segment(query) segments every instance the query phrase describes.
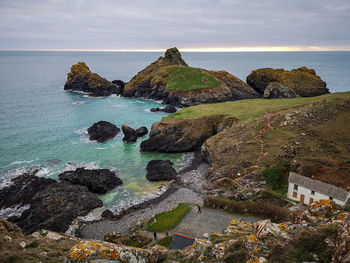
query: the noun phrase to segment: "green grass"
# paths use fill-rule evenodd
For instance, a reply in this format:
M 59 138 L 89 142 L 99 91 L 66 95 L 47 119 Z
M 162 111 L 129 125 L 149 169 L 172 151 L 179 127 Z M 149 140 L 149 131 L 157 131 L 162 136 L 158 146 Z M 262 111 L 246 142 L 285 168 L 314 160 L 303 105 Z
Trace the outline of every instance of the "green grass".
M 168 248 L 170 247 L 172 240 L 172 236 L 167 236 L 169 237 L 166 237 L 157 241 L 157 244 L 165 247 Z
M 145 228 L 148 231 L 157 232 L 161 232 L 167 229 L 169 230 L 174 228 L 180 223 L 183 218 L 190 210 L 190 209 L 187 205 L 180 203 L 177 207 L 172 210 L 158 214 L 156 216 L 157 223 L 153 223 L 154 219 L 151 219 L 146 223 Z
M 205 71 L 199 68 L 185 67 L 169 67 L 166 72 L 162 74 L 161 78 L 167 82 L 167 88 L 171 90 L 193 90 L 211 88 L 215 87 L 223 83 Z
M 309 97 L 285 99 L 255 99 L 243 100 L 213 104 L 203 104 L 196 106 L 185 108 L 176 113 L 166 117 L 162 120 L 169 120 L 174 118 L 191 119 L 211 115 L 226 115 L 236 117 L 240 121 L 252 120 L 253 119 L 264 116 L 266 111 L 273 112 L 298 107 L 315 102 L 330 98 L 331 99 L 339 99 L 341 100 L 350 98 L 350 92 L 340 93 L 328 94 L 316 97 Z

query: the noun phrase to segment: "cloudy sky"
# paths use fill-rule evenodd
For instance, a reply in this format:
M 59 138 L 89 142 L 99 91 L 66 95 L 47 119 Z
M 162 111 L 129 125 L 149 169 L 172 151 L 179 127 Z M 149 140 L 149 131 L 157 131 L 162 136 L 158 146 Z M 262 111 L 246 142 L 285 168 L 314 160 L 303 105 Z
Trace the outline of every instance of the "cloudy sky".
M 272 50 L 276 49 L 285 50 L 350 50 L 350 0 L 190 0 L 68 0 L 0 0 L 0 49 L 5 50 L 14 49 L 123 50 L 156 50 L 176 46 L 183 50 L 199 49 L 216 50 Z

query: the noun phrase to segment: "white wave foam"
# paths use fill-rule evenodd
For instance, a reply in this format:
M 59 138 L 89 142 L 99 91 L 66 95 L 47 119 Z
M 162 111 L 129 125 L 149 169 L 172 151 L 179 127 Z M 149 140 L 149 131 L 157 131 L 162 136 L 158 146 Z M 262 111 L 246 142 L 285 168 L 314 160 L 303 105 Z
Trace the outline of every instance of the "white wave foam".
M 128 103 L 134 104 L 139 103 L 144 104 L 147 102 L 141 101 L 132 101 Z
M 30 208 L 30 206 L 28 203 L 27 205 L 21 206 L 20 205 L 13 207 L 6 208 L 4 209 L 0 209 L 0 218 L 4 218 L 6 219 L 13 216 L 19 217 L 24 211 Z
M 116 104 L 109 107 L 112 108 L 121 108 L 126 106 L 120 104 Z
M 64 171 L 68 171 L 77 169 L 78 168 L 85 167 L 87 169 L 99 169 L 100 167 L 96 164 L 92 162 L 87 163 L 83 162 L 69 162 L 71 163 L 67 163 L 65 168 Z
M 113 94 L 108 97 L 113 98 L 118 98 L 119 99 L 123 97 L 121 95 Z
M 22 164 L 27 163 L 25 164 L 31 163 L 35 160 L 30 160 L 28 161 L 24 160 L 22 161 L 18 161 L 12 162 L 9 166 L 17 165 L 18 164 Z
M 71 103 L 74 105 L 78 105 L 89 104 L 89 102 L 85 101 L 78 101 Z
M 96 149 L 103 150 L 107 149 L 109 148 L 97 147 L 96 148 Z
M 12 179 L 24 173 L 32 172 L 37 169 L 41 169 L 40 168 L 39 166 L 34 166 L 30 167 L 21 167 L 14 169 L 12 169 L 0 175 L 2 180 L 0 183 L 0 189 L 10 186 L 13 184 Z

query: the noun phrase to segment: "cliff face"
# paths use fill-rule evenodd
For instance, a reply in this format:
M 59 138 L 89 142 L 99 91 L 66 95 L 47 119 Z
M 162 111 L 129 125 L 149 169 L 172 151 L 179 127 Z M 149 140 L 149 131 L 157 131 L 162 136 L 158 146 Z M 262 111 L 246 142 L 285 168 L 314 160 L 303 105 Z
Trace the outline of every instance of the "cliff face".
M 251 98 L 257 98 L 261 96 L 245 83 L 227 72 L 221 71 L 208 71 L 198 68 L 188 67 L 186 63 L 182 58 L 180 52 L 175 48 L 167 50 L 164 57 L 161 57 L 156 61 L 134 76 L 121 93 L 125 97 L 145 97 L 158 100 L 162 100 L 167 104 L 171 104 L 177 106 L 188 106 L 205 103 L 223 102 L 224 101 Z
M 289 71 L 282 69 L 263 68 L 252 71 L 247 77 L 247 84 L 248 84 L 261 94 L 263 94 L 265 90 L 269 83 L 276 82 L 282 84 L 286 87 L 291 89 L 298 95 L 302 97 L 307 97 L 318 96 L 324 94 L 329 93 L 329 91 L 326 87 L 326 83 L 318 76 L 316 74 L 315 70 L 303 67 Z
M 119 87 L 116 85 L 95 73 L 92 73 L 87 65 L 83 62 L 79 62 L 72 66 L 70 71 L 67 75 L 67 80 L 64 86 L 64 89 L 67 90 L 80 91 L 89 93 L 92 96 L 108 96 L 114 93 L 116 93 Z

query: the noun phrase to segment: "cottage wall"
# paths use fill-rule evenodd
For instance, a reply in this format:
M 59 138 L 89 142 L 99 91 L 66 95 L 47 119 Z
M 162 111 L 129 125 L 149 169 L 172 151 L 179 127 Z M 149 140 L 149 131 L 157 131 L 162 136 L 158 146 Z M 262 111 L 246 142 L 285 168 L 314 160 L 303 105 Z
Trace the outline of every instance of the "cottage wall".
M 311 195 L 311 189 L 308 189 L 298 185 L 298 190 L 294 190 L 294 183 L 289 183 L 288 188 L 287 198 L 297 201 L 301 202 L 302 195 L 304 195 L 304 199 L 303 203 L 308 205 L 312 203 L 310 203 L 310 198 L 312 198 L 314 203 L 315 202 L 324 199 L 329 201 L 330 197 L 315 191 L 315 195 Z M 346 202 L 337 199 L 333 197 L 333 201 L 337 204 L 344 206 Z M 295 198 L 295 193 L 293 197 L 293 192 L 297 192 L 296 196 Z

